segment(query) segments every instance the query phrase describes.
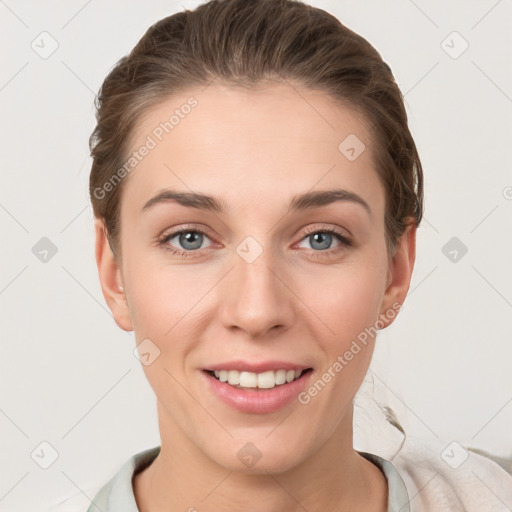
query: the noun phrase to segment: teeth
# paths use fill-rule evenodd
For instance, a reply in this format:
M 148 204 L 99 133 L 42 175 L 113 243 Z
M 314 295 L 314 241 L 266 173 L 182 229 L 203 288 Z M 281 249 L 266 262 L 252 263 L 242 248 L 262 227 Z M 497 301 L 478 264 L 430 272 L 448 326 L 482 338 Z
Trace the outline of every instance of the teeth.
M 273 371 L 266 371 L 268 372 L 261 373 L 257 375 L 257 387 L 260 388 L 265 389 L 269 389 L 275 387 L 276 383 L 276 379 L 275 372 Z
M 239 385 L 240 383 L 240 372 L 239 372 L 235 370 L 232 370 L 228 371 L 228 380 L 227 382 L 231 385 Z
M 236 387 L 251 388 L 270 389 L 276 386 L 291 382 L 301 376 L 303 370 L 287 370 L 281 369 L 276 371 L 270 370 L 259 374 L 251 372 L 232 370 L 217 370 L 213 372 L 216 378 L 222 382 L 226 382 L 231 385 Z
M 258 387 L 258 375 L 254 373 L 250 372 L 242 371 L 239 375 L 239 385 L 242 387 L 249 387 L 251 388 Z
M 279 370 L 275 372 L 275 381 L 276 385 L 280 385 L 286 383 L 286 370 Z

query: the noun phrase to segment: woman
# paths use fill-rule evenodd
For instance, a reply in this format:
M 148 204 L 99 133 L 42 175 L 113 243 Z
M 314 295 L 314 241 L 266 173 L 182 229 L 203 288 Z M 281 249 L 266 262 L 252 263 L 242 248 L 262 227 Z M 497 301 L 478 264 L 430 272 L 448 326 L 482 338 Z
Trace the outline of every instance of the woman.
M 353 448 L 353 400 L 369 367 L 377 332 L 393 322 L 407 294 L 415 259 L 415 235 L 423 213 L 423 179 L 420 159 L 408 126 L 402 97 L 390 70 L 370 44 L 323 10 L 288 0 L 220 0 L 163 19 L 151 27 L 128 56 L 121 59 L 103 83 L 97 102 L 97 125 L 90 142 L 93 161 L 89 187 L 96 220 L 96 257 L 103 294 L 120 329 L 135 332 L 139 357 L 157 399 L 161 445 L 133 456 L 93 499 L 89 511 L 226 510 L 348 510 L 353 511 L 498 510 L 511 500 L 511 477 L 495 460 L 466 451 L 467 459 L 456 469 L 420 449 L 401 451 L 392 461 Z M 497 485 L 499 499 L 481 493 L 471 479 L 477 468 Z

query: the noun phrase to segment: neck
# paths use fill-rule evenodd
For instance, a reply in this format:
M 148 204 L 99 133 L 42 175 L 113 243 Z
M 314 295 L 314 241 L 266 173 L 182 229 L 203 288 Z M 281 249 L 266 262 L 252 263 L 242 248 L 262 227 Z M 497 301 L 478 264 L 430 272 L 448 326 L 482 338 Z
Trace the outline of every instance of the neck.
M 295 512 L 328 510 L 333 511 L 344 510 L 385 512 L 387 508 L 387 483 L 385 477 L 376 466 L 358 454 L 352 447 L 352 407 L 333 434 L 315 453 L 288 470 L 274 473 L 267 471 L 255 473 L 233 471 L 221 466 L 201 452 L 166 415 L 160 414 L 161 450 L 153 463 L 134 478 L 133 485 L 135 497 L 140 512 L 157 512 L 165 510 L 178 510 L 208 512 L 225 512 L 240 509 L 250 512 L 258 512 L 263 508 L 270 512 L 280 512 L 284 510 Z

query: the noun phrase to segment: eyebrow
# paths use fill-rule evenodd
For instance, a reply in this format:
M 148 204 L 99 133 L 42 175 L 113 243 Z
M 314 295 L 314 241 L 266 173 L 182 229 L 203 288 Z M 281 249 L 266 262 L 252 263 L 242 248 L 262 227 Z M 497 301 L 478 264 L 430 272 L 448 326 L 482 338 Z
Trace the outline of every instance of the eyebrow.
M 183 206 L 210 211 L 217 213 L 223 213 L 229 210 L 225 202 L 211 195 L 193 192 L 184 192 L 168 189 L 164 189 L 146 202 L 142 208 L 141 214 L 159 204 L 170 202 L 175 202 Z M 306 210 L 323 207 L 338 202 L 350 201 L 360 205 L 371 215 L 371 209 L 367 202 L 359 195 L 350 191 L 342 189 L 334 189 L 330 190 L 309 192 L 299 195 L 295 195 L 291 200 L 288 211 L 299 210 Z

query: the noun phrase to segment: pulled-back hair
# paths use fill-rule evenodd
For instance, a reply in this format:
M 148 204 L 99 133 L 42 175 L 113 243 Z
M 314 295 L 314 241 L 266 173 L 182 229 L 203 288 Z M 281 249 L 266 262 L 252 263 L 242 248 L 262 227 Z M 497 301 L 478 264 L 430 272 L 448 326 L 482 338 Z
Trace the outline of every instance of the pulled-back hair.
M 270 81 L 290 81 L 314 90 L 323 91 L 336 101 L 354 109 L 361 114 L 371 133 L 375 168 L 385 189 L 385 227 L 388 252 L 393 255 L 396 242 L 404 231 L 410 217 L 419 225 L 423 211 L 423 172 L 417 149 L 409 129 L 403 98 L 389 67 L 369 42 L 343 25 L 333 16 L 322 10 L 294 0 L 212 0 L 192 10 L 186 10 L 167 17 L 152 25 L 128 55 L 121 58 L 104 80 L 95 102 L 97 124 L 89 140 L 93 160 L 90 178 L 90 195 L 95 216 L 103 220 L 114 255 L 119 253 L 120 203 L 125 178 L 118 185 L 105 188 L 129 157 L 131 139 L 136 124 L 144 114 L 173 94 L 214 82 L 250 87 Z

